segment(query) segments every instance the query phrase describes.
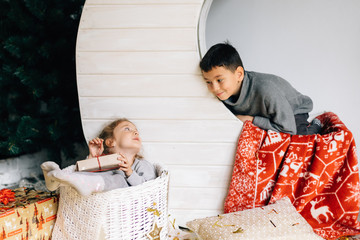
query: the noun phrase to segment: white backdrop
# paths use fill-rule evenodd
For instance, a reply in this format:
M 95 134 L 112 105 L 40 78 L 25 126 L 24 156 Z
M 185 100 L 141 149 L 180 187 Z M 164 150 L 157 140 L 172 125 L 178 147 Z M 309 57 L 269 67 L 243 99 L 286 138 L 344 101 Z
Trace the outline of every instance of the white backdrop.
M 213 0 L 206 23 L 206 44 L 207 49 L 214 44 L 228 40 L 237 48 L 247 70 L 276 74 L 288 80 L 296 89 L 312 98 L 314 103 L 314 109 L 310 115 L 317 115 L 324 111 L 331 111 L 337 114 L 340 118 L 354 134 L 359 154 L 360 142 L 360 42 L 360 0 L 304 0 L 300 1 L 290 0 Z

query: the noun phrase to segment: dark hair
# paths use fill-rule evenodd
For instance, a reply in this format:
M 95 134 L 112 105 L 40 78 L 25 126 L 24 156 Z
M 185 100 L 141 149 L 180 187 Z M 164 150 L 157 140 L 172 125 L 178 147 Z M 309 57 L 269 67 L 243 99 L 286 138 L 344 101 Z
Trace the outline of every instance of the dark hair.
M 128 122 L 133 124 L 132 122 L 125 118 L 120 118 L 110 123 L 106 126 L 103 129 L 99 135 L 99 138 L 103 139 L 104 153 L 105 154 L 110 154 L 109 148 L 106 144 L 106 139 L 113 138 L 115 138 L 114 137 L 113 133 L 115 128 L 121 123 L 124 122 Z M 144 157 L 138 153 L 136 156 L 136 158 L 141 159 Z
M 230 43 L 227 42 L 223 43 L 219 43 L 215 45 L 212 46 L 207 52 L 200 62 L 200 67 L 202 71 L 207 72 L 211 70 L 212 68 L 217 67 L 224 67 L 233 72 L 240 66 L 243 67 L 243 64 L 239 54 L 235 48 L 230 44 Z

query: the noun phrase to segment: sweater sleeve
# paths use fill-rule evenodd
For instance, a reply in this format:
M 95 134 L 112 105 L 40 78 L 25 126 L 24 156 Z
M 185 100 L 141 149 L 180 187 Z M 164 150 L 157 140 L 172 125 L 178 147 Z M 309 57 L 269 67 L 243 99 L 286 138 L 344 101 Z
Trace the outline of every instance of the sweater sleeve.
M 292 134 L 296 134 L 296 126 L 294 114 L 292 109 L 286 98 L 282 97 L 283 96 L 279 94 L 271 97 L 271 101 L 266 101 L 266 105 L 267 111 L 271 117 L 267 118 L 259 116 L 254 116 L 253 124 L 263 129 L 269 129 L 274 131 L 288 133 Z
M 156 178 L 156 172 L 154 166 L 149 162 L 145 160 L 138 160 L 138 161 L 134 166 L 133 172 L 128 178 L 127 176 L 127 181 L 131 187 L 132 186 L 133 186 L 141 184 L 145 182 Z

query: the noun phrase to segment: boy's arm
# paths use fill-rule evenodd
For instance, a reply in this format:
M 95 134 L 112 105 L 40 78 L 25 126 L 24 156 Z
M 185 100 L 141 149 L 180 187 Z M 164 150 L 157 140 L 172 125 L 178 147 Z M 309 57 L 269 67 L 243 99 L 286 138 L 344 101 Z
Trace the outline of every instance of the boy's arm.
M 247 121 L 248 120 L 252 122 L 253 122 L 254 117 L 253 116 L 245 115 L 236 115 L 237 118 L 243 122 Z
M 296 126 L 294 114 L 292 109 L 290 105 L 287 100 L 280 95 L 272 96 L 268 102 L 267 100 L 267 106 L 266 106 L 268 113 L 271 117 L 267 118 L 259 116 L 254 116 L 253 124 L 263 129 L 270 130 L 292 134 L 296 134 L 297 130 L 296 131 Z

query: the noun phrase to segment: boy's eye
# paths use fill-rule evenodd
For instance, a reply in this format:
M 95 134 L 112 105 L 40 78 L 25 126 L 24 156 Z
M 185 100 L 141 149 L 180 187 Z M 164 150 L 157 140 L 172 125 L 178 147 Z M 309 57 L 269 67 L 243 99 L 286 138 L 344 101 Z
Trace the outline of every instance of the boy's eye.
M 217 82 L 222 82 L 224 80 L 222 79 L 218 79 Z
M 130 131 L 130 128 L 129 127 L 125 127 L 124 130 L 129 131 Z

